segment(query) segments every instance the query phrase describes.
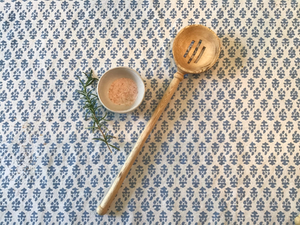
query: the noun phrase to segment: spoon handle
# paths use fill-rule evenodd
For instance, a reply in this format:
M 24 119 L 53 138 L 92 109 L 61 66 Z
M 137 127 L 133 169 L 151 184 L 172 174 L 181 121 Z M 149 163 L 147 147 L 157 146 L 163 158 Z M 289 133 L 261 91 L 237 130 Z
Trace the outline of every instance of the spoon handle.
M 176 72 L 169 86 L 164 95 L 146 126 L 144 130 L 141 134 L 134 147 L 123 166 L 115 180 L 109 190 L 99 206 L 98 205 L 97 212 L 98 214 L 103 215 L 106 213 L 117 193 L 133 164 L 136 158 L 143 146 L 159 118 L 169 102 L 177 88 L 179 84 L 184 77 L 184 73 Z

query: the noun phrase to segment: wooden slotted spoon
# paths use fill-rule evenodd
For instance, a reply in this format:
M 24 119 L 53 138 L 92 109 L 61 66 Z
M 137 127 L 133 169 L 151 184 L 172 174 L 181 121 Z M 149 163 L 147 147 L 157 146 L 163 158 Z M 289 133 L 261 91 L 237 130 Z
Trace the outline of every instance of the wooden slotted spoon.
M 164 95 L 142 133 L 141 134 L 135 146 L 131 152 L 122 168 L 108 192 L 97 209 L 97 213 L 101 215 L 105 214 L 123 182 L 141 149 L 149 135 L 177 88 L 179 84 L 187 73 L 196 74 L 206 71 L 213 66 L 219 57 L 220 49 L 220 40 L 214 32 L 208 28 L 202 25 L 190 25 L 180 30 L 174 40 L 173 47 L 173 54 L 175 62 L 177 66 L 177 71 L 174 75 L 174 77 Z

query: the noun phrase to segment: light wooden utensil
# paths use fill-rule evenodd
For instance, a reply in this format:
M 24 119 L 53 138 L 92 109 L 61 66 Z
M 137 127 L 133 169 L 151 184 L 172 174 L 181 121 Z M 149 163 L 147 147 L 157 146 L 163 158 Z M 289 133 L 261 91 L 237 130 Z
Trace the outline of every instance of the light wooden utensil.
M 179 84 L 183 79 L 185 73 L 197 74 L 205 71 L 213 66 L 219 57 L 220 49 L 220 40 L 214 32 L 208 28 L 202 25 L 190 25 L 180 30 L 174 40 L 173 47 L 173 54 L 175 62 L 177 66 L 177 70 L 168 88 L 142 133 L 122 168 L 108 192 L 97 209 L 97 213 L 101 215 L 105 214 L 116 195 L 123 182 L 141 149 L 149 135 L 177 88 Z

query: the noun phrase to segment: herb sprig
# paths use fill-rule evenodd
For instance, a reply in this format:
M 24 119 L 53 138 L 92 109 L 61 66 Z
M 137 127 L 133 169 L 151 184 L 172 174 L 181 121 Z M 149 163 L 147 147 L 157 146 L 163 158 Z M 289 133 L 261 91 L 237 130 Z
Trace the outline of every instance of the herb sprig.
M 94 90 L 89 88 L 93 83 L 98 81 L 98 78 L 93 76 L 93 74 L 92 70 L 88 73 L 84 73 L 87 79 L 84 81 L 82 80 L 77 76 L 79 80 L 82 85 L 82 90 L 77 90 L 81 97 L 84 101 L 84 104 L 83 109 L 86 109 L 85 118 L 86 120 L 91 119 L 92 121 L 92 126 L 86 128 L 94 132 L 98 130 L 101 133 L 102 137 L 98 138 L 92 138 L 95 140 L 99 140 L 105 143 L 110 151 L 111 152 L 112 152 L 111 147 L 116 149 L 119 150 L 117 147 L 109 143 L 114 136 L 108 134 L 107 127 L 105 124 L 106 121 L 107 111 L 103 117 L 101 117 L 97 115 L 97 111 L 103 106 L 97 104 L 98 100 L 98 96 L 92 92 Z

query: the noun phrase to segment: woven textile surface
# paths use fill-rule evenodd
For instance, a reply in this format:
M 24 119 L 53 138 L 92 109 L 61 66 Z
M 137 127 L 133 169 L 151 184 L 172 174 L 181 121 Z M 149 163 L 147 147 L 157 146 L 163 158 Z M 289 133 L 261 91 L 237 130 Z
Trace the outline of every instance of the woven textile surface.
M 300 3 L 296 0 L 140 0 L 32 1 L 0 1 L 0 224 L 293 224 L 294 219 L 300 212 L 300 154 L 299 150 L 300 132 L 299 112 L 300 106 Z M 172 53 L 172 45 L 178 30 L 190 24 L 202 24 L 213 30 L 221 40 L 221 52 L 217 63 L 209 70 L 200 74 L 187 74 L 151 133 L 106 215 L 98 216 L 96 210 L 151 116 L 176 71 Z M 135 69 L 144 80 L 146 89 L 144 101 L 135 111 L 124 114 L 112 113 L 101 107 L 100 116 L 108 112 L 107 125 L 111 134 L 117 137 L 111 142 L 121 150 L 110 152 L 104 143 L 92 139 L 100 135 L 85 129 L 91 122 L 84 117 L 83 101 L 77 91 L 82 88 L 77 77 L 85 78 L 83 72 L 91 71 L 100 78 L 108 69 L 124 66 Z

